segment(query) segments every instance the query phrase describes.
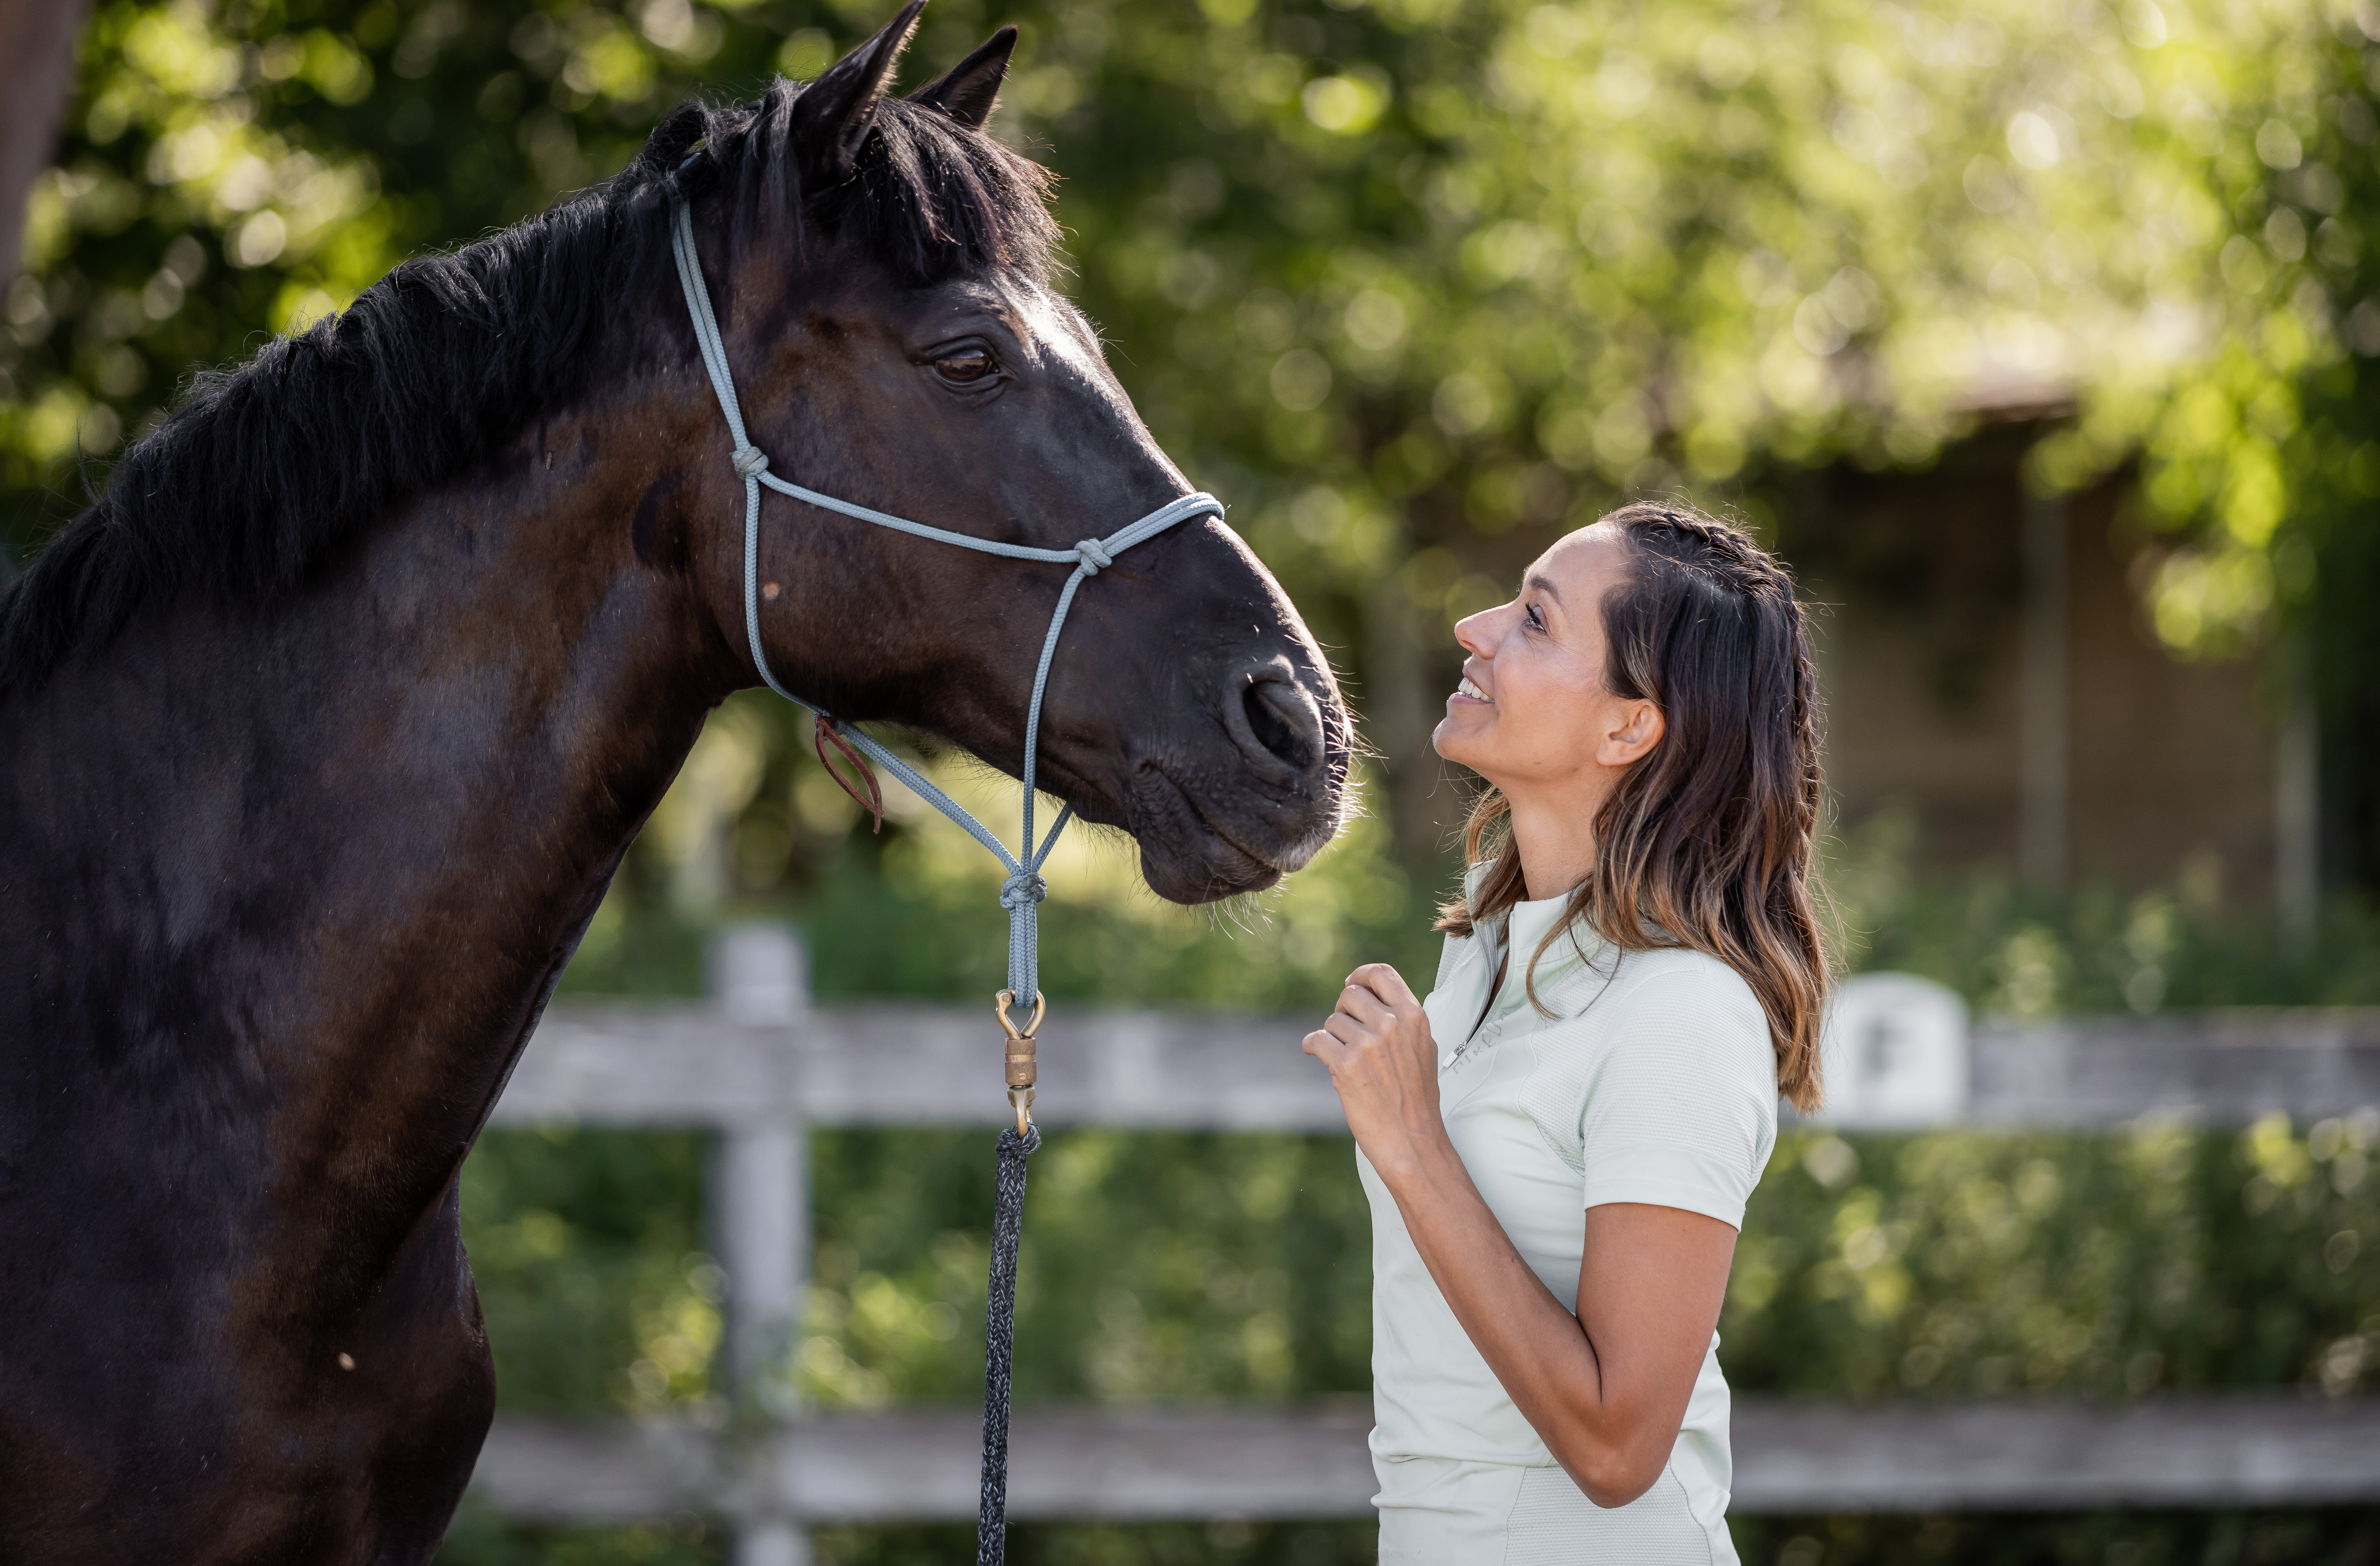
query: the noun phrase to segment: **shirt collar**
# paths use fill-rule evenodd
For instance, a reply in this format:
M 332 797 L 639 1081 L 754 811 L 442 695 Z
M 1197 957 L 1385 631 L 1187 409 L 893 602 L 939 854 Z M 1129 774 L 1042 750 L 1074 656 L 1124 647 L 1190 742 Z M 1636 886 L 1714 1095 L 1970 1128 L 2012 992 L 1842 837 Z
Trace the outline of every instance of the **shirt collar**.
M 1482 944 L 1487 974 L 1492 975 L 1500 959 L 1509 953 L 1502 984 L 1489 1002 L 1484 1021 L 1502 1017 L 1527 1004 L 1530 962 L 1549 935 L 1561 929 L 1572 894 L 1567 892 L 1552 898 L 1520 902 L 1476 926 L 1488 938 Z M 1583 923 L 1569 934 L 1556 936 L 1534 968 L 1536 987 L 1542 999 L 1549 983 L 1599 951 L 1604 942 Z M 1475 865 L 1465 875 L 1466 893 L 1475 896 L 1485 869 Z

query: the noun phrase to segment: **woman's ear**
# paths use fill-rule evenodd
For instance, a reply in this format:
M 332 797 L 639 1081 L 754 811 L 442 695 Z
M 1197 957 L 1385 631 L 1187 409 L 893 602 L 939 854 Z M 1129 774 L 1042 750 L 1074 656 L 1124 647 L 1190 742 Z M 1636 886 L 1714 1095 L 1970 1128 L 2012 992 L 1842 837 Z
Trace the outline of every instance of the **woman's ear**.
M 1658 706 L 1648 699 L 1625 700 L 1619 708 L 1619 722 L 1608 731 L 1597 747 L 1596 761 L 1601 766 L 1616 769 L 1630 766 L 1652 751 L 1666 734 L 1666 719 Z

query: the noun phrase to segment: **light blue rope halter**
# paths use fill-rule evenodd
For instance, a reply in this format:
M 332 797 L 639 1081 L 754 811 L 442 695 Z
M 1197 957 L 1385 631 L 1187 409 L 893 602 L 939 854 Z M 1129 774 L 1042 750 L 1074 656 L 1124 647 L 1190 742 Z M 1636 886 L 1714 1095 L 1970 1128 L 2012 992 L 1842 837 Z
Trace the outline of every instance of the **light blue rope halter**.
M 1007 989 L 1014 1003 L 1038 1007 L 1038 905 L 1047 892 L 1041 868 L 1073 812 L 1067 806 L 1037 844 L 1035 834 L 1035 784 L 1038 731 L 1045 692 L 1061 632 L 1078 587 L 1125 551 L 1195 516 L 1223 516 L 1222 504 L 1204 492 L 1180 497 L 1103 539 L 1085 539 L 1068 550 L 1039 548 L 986 540 L 915 522 L 819 492 L 778 477 L 747 434 L 723 345 L 700 266 L 689 208 L 683 200 L 675 205 L 673 250 L 702 358 L 734 440 L 733 467 L 745 485 L 744 603 L 748 646 L 756 669 L 771 690 L 819 716 L 834 733 L 874 760 L 996 856 L 1009 873 L 1000 894 L 1011 920 Z M 758 571 L 759 491 L 762 484 L 794 499 L 913 536 L 1007 558 L 1072 565 L 1045 634 L 1032 687 L 1024 743 L 1021 850 L 1013 855 L 993 832 L 910 764 L 866 734 L 794 694 L 773 674 L 764 651 L 759 627 Z M 1008 1002 L 999 1011 L 1006 1026 Z M 1020 1104 L 1019 1133 L 1026 1120 Z
M 1178 498 L 1109 536 L 1057 550 L 1002 543 L 934 528 L 834 498 L 778 478 L 747 433 L 722 341 L 701 270 L 688 206 L 675 202 L 673 249 L 698 345 L 735 443 L 732 465 L 745 485 L 744 604 L 748 645 L 755 668 L 771 690 L 815 715 L 844 742 L 872 759 L 994 854 L 1009 872 L 999 899 L 1011 917 L 1007 988 L 996 998 L 995 1014 L 1007 1038 L 1005 1074 L 1016 1127 L 1001 1132 L 993 1243 L 987 1310 L 987 1373 L 978 1524 L 978 1566 L 1002 1566 L 1016 1260 L 1027 1157 L 1040 1143 L 1029 1117 L 1036 1077 L 1034 1036 L 1045 1013 L 1038 984 L 1038 908 L 1047 891 L 1040 870 L 1073 812 L 1067 806 L 1037 844 L 1034 807 L 1038 734 L 1045 692 L 1062 627 L 1078 588 L 1122 552 L 1195 516 L 1223 516 L 1221 504 L 1204 492 Z M 762 484 L 800 501 L 896 531 L 1002 557 L 1072 565 L 1048 626 L 1034 679 L 1024 739 L 1022 828 L 1019 854 L 907 762 L 862 732 L 795 696 L 772 674 L 759 629 L 758 577 L 759 489 Z M 1030 1017 L 1021 1029 L 1010 1014 L 1017 1003 L 1030 1004 Z

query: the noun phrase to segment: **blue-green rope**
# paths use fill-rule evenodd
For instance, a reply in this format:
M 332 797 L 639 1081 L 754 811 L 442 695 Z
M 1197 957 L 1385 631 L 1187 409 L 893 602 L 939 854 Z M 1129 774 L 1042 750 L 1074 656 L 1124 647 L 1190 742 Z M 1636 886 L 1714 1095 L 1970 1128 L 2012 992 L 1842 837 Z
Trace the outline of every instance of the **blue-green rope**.
M 734 442 L 731 464 L 746 488 L 743 601 L 748 647 L 756 671 L 773 692 L 810 712 L 992 852 L 1008 870 L 999 899 L 1009 914 L 1008 992 L 1029 1012 L 1038 1001 L 1038 909 L 1048 890 L 1040 871 L 1073 813 L 1067 806 L 1037 844 L 1034 817 L 1038 731 L 1047 685 L 1062 627 L 1080 584 L 1112 564 L 1115 556 L 1195 516 L 1223 516 L 1222 505 L 1204 492 L 1180 497 L 1103 539 L 1085 539 L 1065 551 L 1010 544 L 931 527 L 818 492 L 778 477 L 747 433 L 723 343 L 700 266 L 689 209 L 682 200 L 675 204 L 673 249 L 698 348 Z M 1014 855 L 992 832 L 910 764 L 865 733 L 792 693 L 774 674 L 765 654 L 759 626 L 759 490 L 764 485 L 793 499 L 912 536 L 1007 558 L 1071 565 L 1046 632 L 1034 677 L 1024 739 L 1021 843 Z M 1002 1132 L 987 1330 L 987 1385 L 978 1539 L 978 1566 L 1000 1566 L 1004 1554 L 1009 1391 L 1016 1255 L 1025 1184 L 1025 1159 L 1040 1140 L 1020 1112 L 1020 1127 Z

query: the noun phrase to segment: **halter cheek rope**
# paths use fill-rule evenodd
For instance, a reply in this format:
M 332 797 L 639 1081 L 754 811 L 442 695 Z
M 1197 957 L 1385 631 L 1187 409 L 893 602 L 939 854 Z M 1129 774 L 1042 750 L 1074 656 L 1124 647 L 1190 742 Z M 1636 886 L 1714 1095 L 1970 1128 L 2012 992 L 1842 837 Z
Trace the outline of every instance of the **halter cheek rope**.
M 1065 551 L 993 541 L 920 524 L 810 490 L 779 478 L 747 434 L 722 337 L 703 277 L 687 205 L 675 204 L 673 250 L 698 347 L 735 444 L 731 461 L 746 491 L 743 589 L 748 648 L 756 669 L 771 690 L 817 716 L 821 762 L 826 739 L 874 760 L 995 855 L 1008 871 L 999 899 L 1010 917 L 1008 985 L 995 997 L 995 1015 L 1005 1038 L 1004 1074 L 1016 1124 L 1001 1133 L 993 1247 L 989 1285 L 983 1467 L 978 1525 L 978 1566 L 999 1566 L 1004 1554 L 1007 1449 L 1016 1261 L 1027 1157 L 1041 1142 L 1030 1116 L 1036 1084 L 1035 1037 L 1046 1009 L 1038 986 L 1038 909 L 1048 890 L 1040 870 L 1073 812 L 1067 806 L 1037 844 L 1034 818 L 1038 733 L 1044 696 L 1061 631 L 1078 588 L 1127 550 L 1193 516 L 1224 515 L 1221 504 L 1204 492 L 1178 498 L 1104 539 L 1085 539 Z M 1021 843 L 1018 854 L 910 764 L 863 732 L 795 695 L 775 677 L 764 652 L 759 625 L 759 491 L 763 485 L 798 501 L 913 536 L 1007 558 L 1071 565 L 1045 634 L 1033 683 L 1024 739 Z M 1013 1010 L 1029 1000 L 1030 1018 L 1020 1027 Z

